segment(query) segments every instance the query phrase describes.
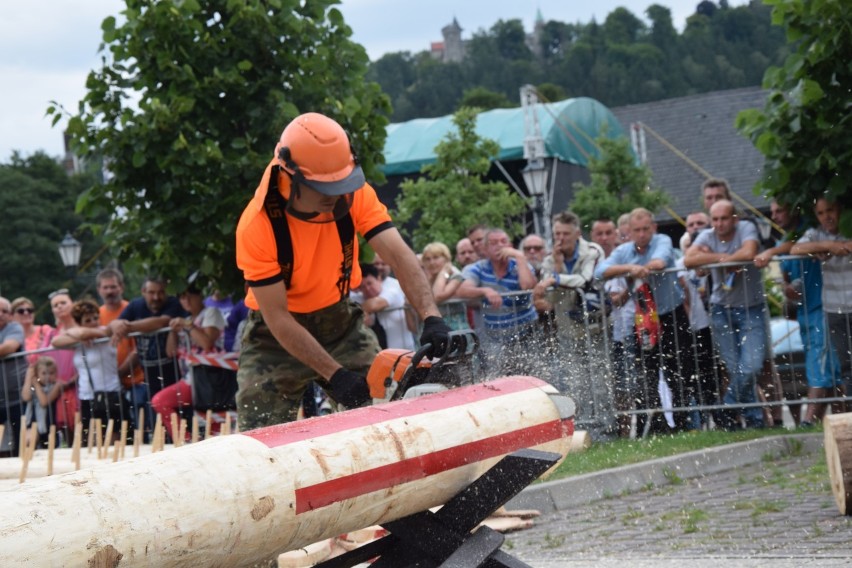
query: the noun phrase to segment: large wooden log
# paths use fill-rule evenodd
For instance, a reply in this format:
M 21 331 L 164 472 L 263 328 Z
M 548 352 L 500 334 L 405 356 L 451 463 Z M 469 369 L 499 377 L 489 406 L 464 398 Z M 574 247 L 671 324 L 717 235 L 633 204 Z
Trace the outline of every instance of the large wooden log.
M 573 430 L 573 403 L 542 381 L 528 377 L 511 377 L 422 397 L 221 437 L 96 468 L 34 480 L 1 494 L 4 512 L 0 521 L 0 566 L 40 565 L 95 566 L 246 566 L 345 532 L 391 521 L 445 503 L 507 454 L 522 448 L 533 447 L 566 455 Z
M 839 511 L 844 515 L 852 515 L 852 413 L 839 414 L 826 416 L 824 420 L 824 442 L 826 458 L 832 489 Z

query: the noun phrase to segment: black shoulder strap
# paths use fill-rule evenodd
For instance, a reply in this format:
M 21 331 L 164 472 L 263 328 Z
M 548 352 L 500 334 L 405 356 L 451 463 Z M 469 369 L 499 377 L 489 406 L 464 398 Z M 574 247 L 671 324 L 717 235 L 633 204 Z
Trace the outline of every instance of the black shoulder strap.
M 288 290 L 291 285 L 294 256 L 293 247 L 286 214 L 287 202 L 279 192 L 277 182 L 280 169 L 276 164 L 272 169 L 264 206 L 272 227 L 277 249 L 278 262 L 281 268 L 285 286 Z M 341 266 L 341 275 L 336 284 L 340 292 L 342 300 L 349 296 L 350 283 L 354 259 L 354 245 L 355 229 L 351 215 L 348 211 L 347 214 L 336 221 L 336 225 L 343 252 L 343 260 Z
M 349 296 L 351 275 L 354 261 L 354 241 L 355 231 L 353 221 L 349 212 L 347 211 L 346 215 L 335 221 L 340 241 L 342 246 L 343 258 L 341 269 L 341 275 L 337 282 L 337 286 L 340 292 L 341 301 Z
M 274 165 L 271 172 L 264 205 L 273 230 L 277 250 L 278 262 L 281 268 L 285 286 L 288 290 L 291 284 L 294 254 L 286 214 L 286 201 L 280 193 L 278 187 L 279 166 Z

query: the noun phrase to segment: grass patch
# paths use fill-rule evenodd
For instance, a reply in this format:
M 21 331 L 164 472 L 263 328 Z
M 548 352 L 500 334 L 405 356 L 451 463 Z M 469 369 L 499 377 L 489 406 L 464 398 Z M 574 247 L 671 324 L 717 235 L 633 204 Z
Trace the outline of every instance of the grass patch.
M 680 485 L 684 483 L 684 480 L 673 470 L 669 468 L 664 468 L 663 473 L 664 477 L 667 479 L 670 484 L 675 485 Z
M 715 431 L 695 431 L 637 440 L 621 439 L 596 443 L 584 451 L 570 454 L 547 480 L 552 480 L 585 474 L 703 449 L 767 437 L 791 434 L 788 430 L 770 429 L 758 429 L 733 432 Z
M 691 534 L 699 531 L 699 523 L 708 520 L 708 515 L 705 511 L 695 508 L 688 508 L 677 511 L 666 513 L 661 516 L 661 520 L 667 522 L 676 522 L 680 524 L 685 534 Z
M 736 510 L 751 510 L 751 517 L 756 520 L 761 516 L 767 513 L 774 513 L 781 512 L 787 509 L 790 505 L 787 501 L 779 500 L 750 500 L 746 501 L 741 501 L 734 503 L 733 508 Z

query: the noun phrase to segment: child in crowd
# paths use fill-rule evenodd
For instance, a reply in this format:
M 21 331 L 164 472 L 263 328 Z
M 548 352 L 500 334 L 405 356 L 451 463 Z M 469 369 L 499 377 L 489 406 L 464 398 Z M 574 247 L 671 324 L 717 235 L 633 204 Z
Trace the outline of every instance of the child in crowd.
M 58 369 L 56 362 L 50 357 L 42 356 L 37 358 L 35 362 L 28 370 L 21 395 L 22 400 L 27 403 L 25 413 L 26 425 L 29 429 L 34 421 L 37 425 L 39 447 L 46 447 L 49 439 L 49 427 L 55 423 L 52 405 L 61 394 L 61 384 L 57 381 Z

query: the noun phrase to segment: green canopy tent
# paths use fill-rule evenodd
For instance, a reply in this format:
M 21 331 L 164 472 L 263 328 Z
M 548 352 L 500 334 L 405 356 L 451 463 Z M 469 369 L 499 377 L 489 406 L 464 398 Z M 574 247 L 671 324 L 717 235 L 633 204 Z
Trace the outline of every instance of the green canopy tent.
M 608 108 L 592 98 L 578 97 L 557 102 L 536 104 L 531 107 L 537 119 L 544 144 L 544 164 L 548 171 L 544 204 L 546 215 L 565 209 L 573 193 L 573 184 L 578 181 L 588 181 L 587 165 L 590 157 L 599 155 L 594 139 L 604 133 L 613 139 L 624 135 L 623 128 Z M 399 184 L 407 178 L 417 178 L 423 166 L 435 161 L 434 147 L 454 128 L 451 115 L 441 117 L 418 119 L 389 125 L 384 150 L 385 163 L 382 169 L 389 182 L 377 188 L 381 200 L 392 207 L 397 194 Z M 479 114 L 476 129 L 480 136 L 496 141 L 500 148 L 497 159 L 493 162 L 489 177 L 507 182 L 514 190 L 524 196 L 530 195 L 520 171 L 527 165 L 524 158 L 525 124 L 524 108 L 488 110 Z

